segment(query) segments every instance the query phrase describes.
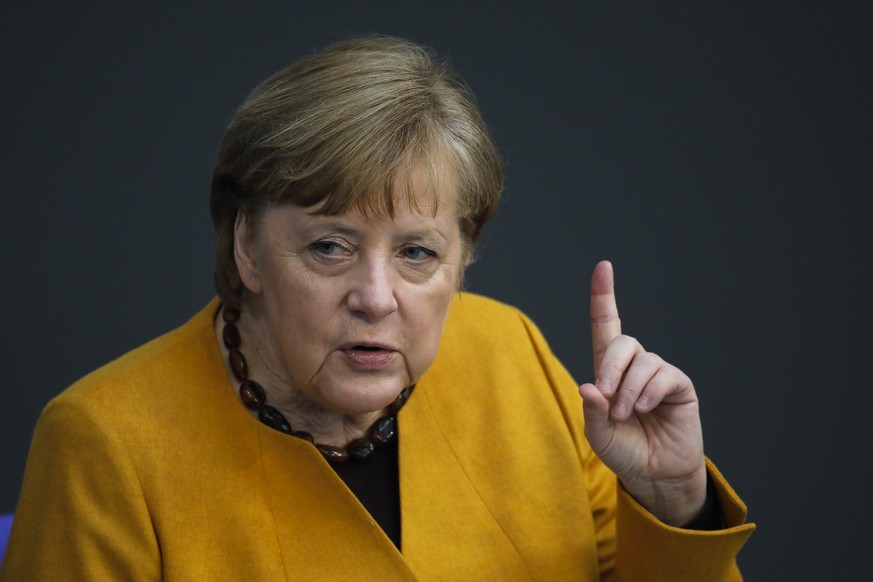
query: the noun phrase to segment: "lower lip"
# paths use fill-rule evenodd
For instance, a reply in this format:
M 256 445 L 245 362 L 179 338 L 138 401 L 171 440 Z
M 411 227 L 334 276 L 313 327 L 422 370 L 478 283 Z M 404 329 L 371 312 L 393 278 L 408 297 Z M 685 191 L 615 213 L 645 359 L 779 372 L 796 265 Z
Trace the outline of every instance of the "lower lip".
M 383 350 L 376 351 L 362 350 L 342 350 L 346 360 L 355 368 L 363 370 L 376 370 L 385 366 L 393 359 L 395 352 Z

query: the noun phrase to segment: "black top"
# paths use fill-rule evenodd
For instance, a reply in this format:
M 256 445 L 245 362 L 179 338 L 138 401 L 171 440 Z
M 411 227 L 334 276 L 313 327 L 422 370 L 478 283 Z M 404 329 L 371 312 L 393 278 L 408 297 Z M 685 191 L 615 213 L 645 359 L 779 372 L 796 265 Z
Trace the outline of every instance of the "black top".
M 335 471 L 399 550 L 401 549 L 400 522 L 400 495 L 399 488 L 398 439 L 383 448 L 377 448 L 370 457 L 363 461 L 349 461 L 331 464 Z

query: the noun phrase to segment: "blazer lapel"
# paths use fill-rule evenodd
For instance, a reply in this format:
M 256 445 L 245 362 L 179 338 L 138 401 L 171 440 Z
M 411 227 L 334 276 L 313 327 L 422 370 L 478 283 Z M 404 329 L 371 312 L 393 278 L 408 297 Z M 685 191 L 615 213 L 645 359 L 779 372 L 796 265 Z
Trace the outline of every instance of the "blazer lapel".
M 477 492 L 440 424 L 447 419 L 438 419 L 431 402 L 431 391 L 440 389 L 438 378 L 429 372 L 418 384 L 414 393 L 400 414 L 399 462 L 401 501 L 401 529 L 403 558 L 418 578 L 453 580 L 480 579 L 483 573 L 509 573 L 509 578 L 498 576 L 494 579 L 512 579 L 527 578 L 526 568 L 519 555 Z M 482 454 L 487 456 L 487 444 L 483 443 Z
M 415 579 L 394 545 L 342 481 L 312 446 L 264 426 L 259 435 L 267 497 L 272 505 L 278 542 L 288 579 L 374 579 L 411 580 Z

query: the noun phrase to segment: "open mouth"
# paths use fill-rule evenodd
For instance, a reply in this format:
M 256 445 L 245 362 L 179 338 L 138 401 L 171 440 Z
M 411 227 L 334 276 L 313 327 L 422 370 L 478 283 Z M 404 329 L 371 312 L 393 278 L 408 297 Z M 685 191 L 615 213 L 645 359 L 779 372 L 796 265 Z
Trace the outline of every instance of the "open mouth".
M 377 345 L 351 344 L 341 349 L 347 360 L 355 369 L 370 371 L 374 371 L 385 366 L 395 358 L 395 350 L 388 347 Z

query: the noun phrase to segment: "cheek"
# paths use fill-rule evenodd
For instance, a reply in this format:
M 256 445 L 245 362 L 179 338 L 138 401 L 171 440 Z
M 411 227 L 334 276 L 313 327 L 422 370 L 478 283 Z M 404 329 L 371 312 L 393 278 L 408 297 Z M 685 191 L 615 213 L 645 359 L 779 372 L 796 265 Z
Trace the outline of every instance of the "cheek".
M 328 285 L 319 285 L 310 277 L 289 270 L 271 281 L 269 286 L 265 289 L 265 298 L 267 305 L 267 314 L 286 359 L 308 369 L 324 358 L 323 349 L 328 342 L 327 334 L 329 330 L 329 314 L 334 313 L 331 307 L 335 302 L 335 287 Z

